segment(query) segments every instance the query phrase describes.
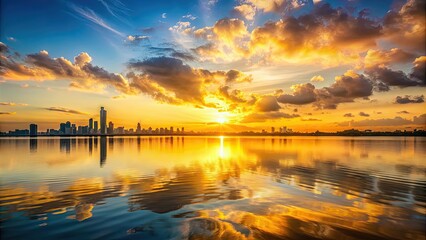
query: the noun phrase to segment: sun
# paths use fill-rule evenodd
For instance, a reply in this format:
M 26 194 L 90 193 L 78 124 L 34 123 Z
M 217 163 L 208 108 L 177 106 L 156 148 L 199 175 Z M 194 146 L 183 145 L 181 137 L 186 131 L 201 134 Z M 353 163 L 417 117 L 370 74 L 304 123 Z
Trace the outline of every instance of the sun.
M 218 118 L 217 121 L 219 124 L 223 124 L 228 121 L 227 120 L 225 117 L 224 117 L 222 116 Z

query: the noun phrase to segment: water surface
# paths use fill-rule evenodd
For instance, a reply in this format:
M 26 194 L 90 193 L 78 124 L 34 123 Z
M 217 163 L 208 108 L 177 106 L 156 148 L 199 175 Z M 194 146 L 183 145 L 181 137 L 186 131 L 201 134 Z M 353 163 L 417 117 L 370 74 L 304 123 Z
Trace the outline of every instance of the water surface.
M 426 209 L 426 139 L 409 137 L 153 137 L 21 138 L 0 138 L 0 239 L 367 239 L 425 239 Z

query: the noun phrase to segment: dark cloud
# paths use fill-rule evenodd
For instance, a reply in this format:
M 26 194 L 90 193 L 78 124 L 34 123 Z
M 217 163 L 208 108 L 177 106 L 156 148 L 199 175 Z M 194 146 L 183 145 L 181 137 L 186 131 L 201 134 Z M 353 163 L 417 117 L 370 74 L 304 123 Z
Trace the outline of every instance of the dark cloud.
M 0 112 L 0 115 L 12 115 L 16 114 L 16 112 Z
M 373 86 L 370 80 L 363 75 L 351 72 L 340 76 L 336 77 L 336 81 L 330 87 L 326 87 L 327 91 L 332 95 L 336 97 L 347 98 L 349 99 L 365 97 L 372 95 Z
M 0 53 L 5 53 L 9 51 L 9 50 L 6 44 L 5 44 L 1 42 L 0 43 Z
M 371 116 L 370 115 L 364 112 L 359 112 L 359 116 L 367 117 Z
M 414 60 L 414 66 L 410 75 L 410 77 L 420 82 L 424 85 L 426 85 L 426 56 L 422 56 Z
M 213 74 L 206 70 L 201 70 L 193 69 L 188 65 L 184 64 L 182 60 L 168 57 L 156 57 L 141 61 L 136 61 L 128 63 L 129 69 L 138 71 L 144 73 L 149 79 L 165 89 L 174 93 L 175 97 L 184 101 L 193 102 L 202 104 L 204 103 L 202 86 L 203 82 L 207 82 L 212 80 Z
M 175 51 L 171 53 L 171 57 L 177 58 L 182 60 L 189 61 L 196 61 L 197 59 L 196 57 L 189 53 L 181 52 L 177 51 Z
M 402 111 L 396 113 L 400 114 L 409 114 L 409 112 L 405 110 Z
M 278 103 L 276 97 L 272 96 L 263 96 L 256 104 L 256 109 L 260 112 L 268 112 L 277 111 L 281 108 Z
M 303 84 L 295 85 L 293 88 L 293 93 L 291 94 L 283 94 L 279 96 L 278 96 L 277 100 L 282 103 L 301 105 L 315 102 L 316 100 L 315 86 L 310 83 L 305 83 L 307 84 Z
M 51 107 L 47 108 L 44 108 L 45 110 L 52 111 L 67 113 L 72 114 L 77 114 L 86 115 L 86 113 L 79 111 L 71 109 L 60 107 Z
M 250 77 L 235 70 L 231 70 L 227 72 L 221 71 L 216 71 L 212 72 L 204 69 L 196 69 L 189 66 L 179 59 L 167 57 L 156 57 L 140 61 L 135 61 L 128 63 L 129 70 L 139 72 L 140 74 L 134 73 L 128 76 L 138 76 L 132 78 L 133 82 L 131 86 L 156 98 L 161 99 L 169 99 L 165 102 L 184 103 L 200 106 L 211 107 L 218 107 L 213 103 L 207 103 L 204 97 L 213 93 L 207 89 L 215 85 L 220 85 L 224 83 L 239 82 Z M 221 96 L 231 100 L 235 103 L 242 99 L 243 96 L 239 90 L 235 90 L 229 94 L 229 87 L 218 88 Z M 149 93 L 150 90 L 156 90 L 152 93 Z
M 250 75 L 243 74 L 243 73 L 237 70 L 234 70 L 232 69 L 227 72 L 226 73 L 226 83 L 230 84 L 235 83 L 247 82 L 251 82 L 252 80 L 252 76 Z
M 356 117 L 351 113 L 347 113 L 342 116 L 346 117 Z
M 424 128 L 426 125 L 426 114 L 421 114 L 423 115 L 415 116 L 413 119 L 413 123 L 416 124 L 422 125 Z
M 383 22 L 384 28 L 384 36 L 393 42 L 408 48 L 419 51 L 424 52 L 425 50 L 425 16 L 426 2 L 423 0 L 408 0 L 401 8 L 395 11 L 389 11 L 384 18 Z
M 424 95 L 416 96 L 412 96 L 406 95 L 404 96 L 397 96 L 395 99 L 395 103 L 400 104 L 418 103 L 423 103 L 424 101 Z
M 180 59 L 184 61 L 197 61 L 198 59 L 192 53 L 185 51 L 177 49 L 176 48 L 175 46 L 171 47 L 155 47 L 151 46 L 146 49 L 150 52 L 150 53 L 155 54 L 161 57 L 162 56 L 168 56 L 174 58 Z
M 292 118 L 296 118 L 301 116 L 297 114 L 289 114 L 281 112 L 276 111 L 274 112 L 254 113 L 252 113 L 244 117 L 244 119 L 240 122 L 245 123 L 260 122 L 264 122 L 268 120 L 280 119 L 287 118 L 287 119 Z
M 365 72 L 374 80 L 380 83 L 384 83 L 386 86 L 380 87 L 377 89 L 382 90 L 386 90 L 387 86 L 393 86 L 403 87 L 416 86 L 422 84 L 419 82 L 415 81 L 411 79 L 402 71 L 395 71 L 386 67 L 382 66 L 373 66 L 375 67 L 368 68 Z
M 240 90 L 236 89 L 230 91 L 230 87 L 228 86 L 223 86 L 219 88 L 219 92 L 221 96 L 222 96 L 227 100 L 228 100 L 233 103 L 246 103 L 247 101 Z
M 293 94 L 283 94 L 277 97 L 278 101 L 281 103 L 296 104 L 300 104 L 300 105 L 312 103 L 320 109 L 335 109 L 339 103 L 352 102 L 357 98 L 364 98 L 372 95 L 373 86 L 372 81 L 362 74 L 358 74 L 352 71 L 348 71 L 343 75 L 336 77 L 334 83 L 328 87 L 326 87 L 319 89 L 315 89 L 315 86 L 310 83 L 294 85 L 293 87 Z

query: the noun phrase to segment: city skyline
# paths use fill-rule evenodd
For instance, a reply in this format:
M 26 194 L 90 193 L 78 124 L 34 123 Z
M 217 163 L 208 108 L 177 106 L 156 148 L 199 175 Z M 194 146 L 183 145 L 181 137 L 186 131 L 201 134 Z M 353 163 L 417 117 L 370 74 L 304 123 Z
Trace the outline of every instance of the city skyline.
M 21 0 L 11 1 L 2 0 L 0 44 L 0 132 L 25 128 L 35 121 L 41 131 L 58 125 L 60 119 L 66 118 L 78 125 L 85 124 L 88 118 L 97 118 L 100 105 L 115 113 L 109 120 L 127 128 L 134 127 L 135 122 L 148 123 L 154 127 L 180 125 L 195 131 L 212 131 L 220 126 L 231 132 L 270 130 L 271 126 L 286 126 L 298 132 L 327 131 L 340 131 L 350 128 L 384 131 L 426 129 L 425 76 L 426 57 L 425 46 L 425 2 L 421 0 L 348 1 L 326 0 L 216 1 L 156 2 L 144 3 L 134 0 L 123 2 L 116 0 L 90 2 L 78 0 L 70 2 L 59 1 L 49 4 Z M 109 122 L 99 123 L 105 132 Z
M 39 136 L 70 136 L 74 135 L 79 136 L 87 135 L 92 136 L 117 135 L 130 135 L 134 134 L 155 135 L 174 135 L 185 134 L 184 127 L 178 128 L 174 132 L 174 127 L 166 128 L 168 127 L 153 128 L 151 127 L 143 128 L 140 122 L 137 123 L 136 128 L 126 128 L 122 126 L 114 127 L 114 123 L 110 120 L 107 126 L 107 110 L 101 106 L 100 111 L 99 121 L 94 120 L 93 118 L 88 119 L 88 125 L 77 125 L 69 121 L 61 122 L 58 129 L 53 128 L 47 129 L 44 131 L 38 131 L 38 125 L 34 123 L 29 124 L 29 129 L 19 129 L 11 130 L 8 132 L 0 132 L 0 136 L 32 136 L 30 137 Z M 98 122 L 100 126 L 98 129 Z

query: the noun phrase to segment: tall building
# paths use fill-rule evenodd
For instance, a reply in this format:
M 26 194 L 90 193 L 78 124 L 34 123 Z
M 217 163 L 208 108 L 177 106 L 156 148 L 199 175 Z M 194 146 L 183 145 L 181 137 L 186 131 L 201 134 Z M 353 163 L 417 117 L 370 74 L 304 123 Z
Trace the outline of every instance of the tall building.
M 139 122 L 137 125 L 136 133 L 141 133 L 141 125 Z
M 93 118 L 90 118 L 89 121 L 89 126 L 88 124 L 89 130 L 90 134 L 91 133 L 93 129 Z
M 100 133 L 102 134 L 106 134 L 107 132 L 107 111 L 103 108 L 105 107 L 101 107 L 100 112 Z
M 98 132 L 98 121 L 94 121 L 94 129 L 93 130 L 96 135 Z
M 60 123 L 60 130 L 59 128 L 60 134 L 65 134 L 65 132 L 66 124 L 64 123 Z
M 38 128 L 37 124 L 30 124 L 30 130 L 29 135 L 32 136 L 37 136 Z

